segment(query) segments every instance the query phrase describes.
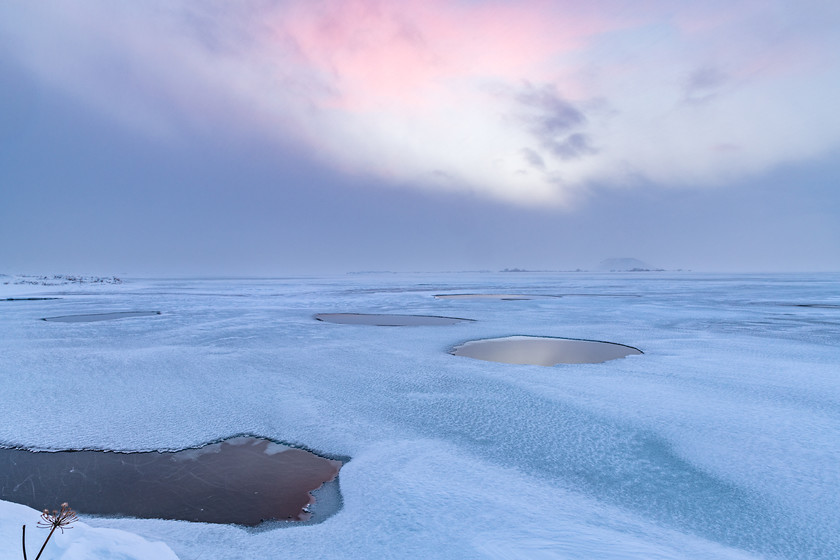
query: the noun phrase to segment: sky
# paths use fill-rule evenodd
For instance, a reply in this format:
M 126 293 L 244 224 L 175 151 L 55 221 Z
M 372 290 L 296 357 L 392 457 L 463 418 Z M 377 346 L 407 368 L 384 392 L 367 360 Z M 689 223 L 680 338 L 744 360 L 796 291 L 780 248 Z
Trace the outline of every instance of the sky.
M 139 2 L 100 0 L 26 2 L 0 1 L 0 273 L 261 276 L 375 270 L 412 271 L 594 269 L 603 258 L 635 257 L 655 267 L 704 271 L 840 271 L 840 4 L 832 1 L 484 0 L 258 0 L 238 2 L 166 0 Z

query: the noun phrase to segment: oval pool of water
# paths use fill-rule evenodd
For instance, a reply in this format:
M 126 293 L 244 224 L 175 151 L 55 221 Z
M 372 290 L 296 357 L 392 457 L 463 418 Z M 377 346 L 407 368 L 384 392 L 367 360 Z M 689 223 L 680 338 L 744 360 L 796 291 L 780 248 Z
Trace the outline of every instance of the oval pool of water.
M 449 325 L 465 322 L 471 322 L 475 320 L 469 319 L 437 316 L 415 315 L 381 314 L 337 313 L 321 313 L 314 316 L 316 320 L 327 322 L 342 324 L 385 326 L 426 326 Z
M 0 301 L 8 301 L 12 302 L 21 301 L 38 301 L 55 300 L 62 299 L 57 297 L 11 297 L 7 298 L 0 298 Z
M 116 312 L 92 314 L 86 314 L 61 316 L 44 318 L 41 320 L 52 322 L 90 322 L 110 320 L 133 317 L 140 317 L 161 315 L 161 311 L 128 311 L 124 312 Z
M 336 478 L 342 462 L 260 438 L 241 436 L 220 442 L 174 452 L 50 451 L 35 452 L 23 449 L 0 448 L 0 499 L 23 504 L 41 510 L 66 502 L 78 513 L 247 525 L 251 527 L 267 520 L 308 521 L 314 499 L 311 493 L 326 483 L 337 484 Z M 319 521 L 336 512 L 318 508 L 317 513 Z M 332 500 L 335 511 L 339 506 L 340 500 Z
M 598 341 L 547 337 L 512 336 L 508 337 L 470 341 L 453 348 L 450 353 L 457 356 L 463 356 L 481 360 L 514 364 L 525 364 L 545 366 L 564 364 L 599 363 L 632 355 L 644 354 L 639 349 L 621 344 Z

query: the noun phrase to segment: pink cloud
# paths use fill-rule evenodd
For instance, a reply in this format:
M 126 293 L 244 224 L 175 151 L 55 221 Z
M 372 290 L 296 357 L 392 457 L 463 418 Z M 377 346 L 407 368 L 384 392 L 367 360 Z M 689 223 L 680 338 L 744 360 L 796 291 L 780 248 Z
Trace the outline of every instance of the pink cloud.
M 433 92 L 439 85 L 466 80 L 497 80 L 514 81 L 532 78 L 535 72 L 545 72 L 552 60 L 582 47 L 592 35 L 613 28 L 617 24 L 598 14 L 575 11 L 572 6 L 543 1 L 473 3 L 438 0 L 391 2 L 376 0 L 326 0 L 318 2 L 288 3 L 274 18 L 273 26 L 277 45 L 295 45 L 296 63 L 314 72 L 332 87 L 331 106 L 364 110 L 382 105 L 422 105 L 435 99 Z

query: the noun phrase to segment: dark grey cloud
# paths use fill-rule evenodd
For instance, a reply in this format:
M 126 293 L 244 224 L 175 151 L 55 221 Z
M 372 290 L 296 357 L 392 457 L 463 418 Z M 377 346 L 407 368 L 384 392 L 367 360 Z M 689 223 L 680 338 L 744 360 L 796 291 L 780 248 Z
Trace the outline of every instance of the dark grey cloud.
M 521 112 L 521 119 L 528 130 L 549 153 L 561 160 L 577 159 L 598 152 L 593 146 L 589 135 L 581 131 L 587 124 L 587 119 L 583 112 L 573 104 L 562 97 L 552 85 L 535 86 L 527 83 L 515 98 Z M 526 160 L 532 163 L 531 159 L 526 154 Z
M 545 139 L 544 143 L 546 147 L 553 154 L 561 159 L 567 160 L 576 159 L 588 155 L 597 153 L 596 149 L 592 147 L 590 139 L 588 135 L 581 133 L 574 133 L 560 139 Z
M 546 167 L 544 159 L 535 151 L 529 148 L 523 148 L 521 151 L 522 156 L 528 164 L 534 168 L 541 170 L 545 170 Z
M 720 153 L 735 153 L 743 151 L 743 147 L 736 144 L 730 143 L 719 143 L 712 146 L 713 150 Z
M 562 134 L 585 123 L 586 119 L 583 113 L 572 104 L 561 97 L 552 86 L 546 85 L 539 87 L 528 84 L 516 97 L 516 101 L 533 112 L 533 124 L 540 134 L 549 135 Z

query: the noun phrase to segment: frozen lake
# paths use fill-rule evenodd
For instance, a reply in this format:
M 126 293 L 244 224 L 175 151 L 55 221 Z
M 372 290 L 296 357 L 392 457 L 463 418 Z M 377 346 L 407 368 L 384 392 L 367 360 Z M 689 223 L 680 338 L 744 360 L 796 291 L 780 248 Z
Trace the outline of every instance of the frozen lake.
M 340 470 L 341 511 L 319 524 L 276 524 L 255 529 L 179 521 L 81 516 L 88 526 L 118 528 L 167 545 L 182 559 L 299 558 L 734 558 L 837 559 L 840 548 L 840 275 L 707 275 L 684 273 L 474 274 L 381 274 L 261 280 L 127 280 L 124 284 L 51 286 L 0 285 L 0 298 L 55 297 L 62 299 L 0 301 L 0 375 L 2 379 L 0 445 L 42 449 L 176 450 L 247 433 L 349 460 Z M 621 342 L 645 353 L 602 363 L 543 366 L 487 362 L 450 355 L 447 351 L 466 341 L 511 336 L 539 336 Z M 449 325 L 384 328 L 312 320 L 316 312 L 461 317 L 476 320 Z M 121 313 L 127 310 L 160 310 L 159 315 L 86 322 L 52 322 L 40 318 Z M 20 523 L 10 508 L 0 511 L 0 535 L 19 535 Z M 490 297 L 435 298 L 442 294 L 531 294 L 532 300 Z M 19 558 L 19 550 L 3 545 L 0 558 Z

